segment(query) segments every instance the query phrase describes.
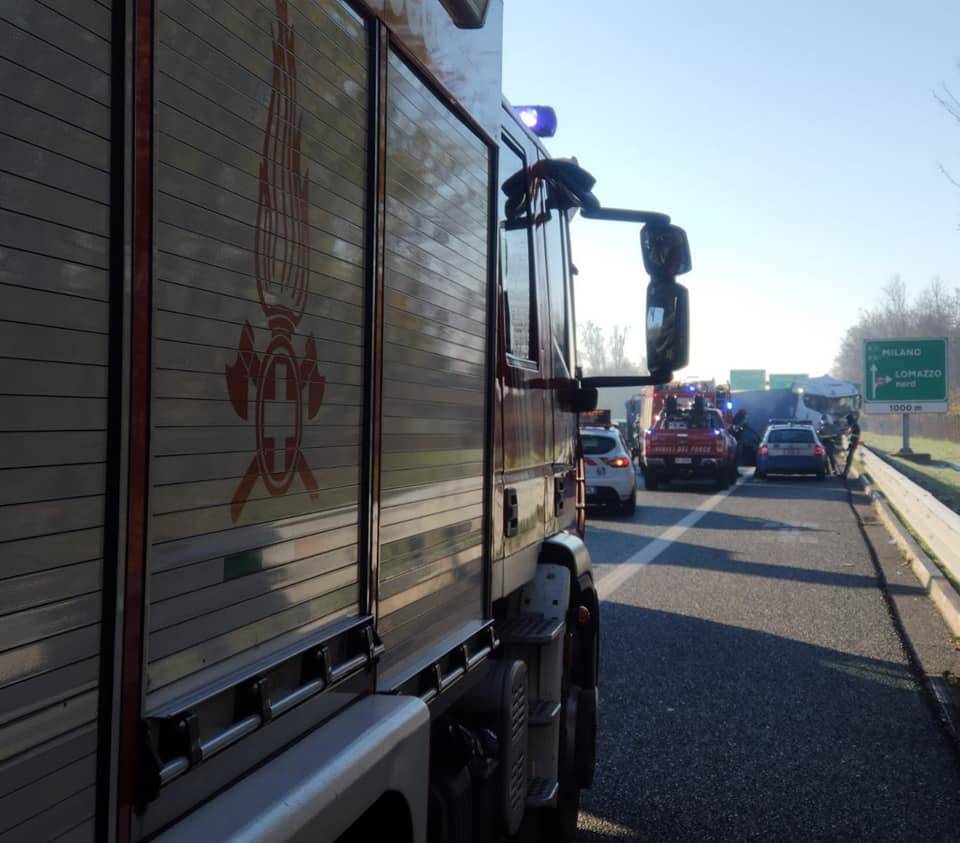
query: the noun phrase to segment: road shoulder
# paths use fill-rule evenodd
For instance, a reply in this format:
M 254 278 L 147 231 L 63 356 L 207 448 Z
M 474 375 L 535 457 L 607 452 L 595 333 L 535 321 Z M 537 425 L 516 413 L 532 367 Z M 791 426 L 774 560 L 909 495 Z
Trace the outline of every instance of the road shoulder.
M 960 640 L 952 631 L 931 598 L 929 577 L 924 582 L 916 576 L 910 560 L 901 548 L 898 538 L 884 522 L 872 496 L 859 477 L 849 482 L 850 500 L 881 581 L 885 597 L 911 664 L 936 711 L 937 717 L 951 738 L 955 748 L 960 752 L 960 684 Z

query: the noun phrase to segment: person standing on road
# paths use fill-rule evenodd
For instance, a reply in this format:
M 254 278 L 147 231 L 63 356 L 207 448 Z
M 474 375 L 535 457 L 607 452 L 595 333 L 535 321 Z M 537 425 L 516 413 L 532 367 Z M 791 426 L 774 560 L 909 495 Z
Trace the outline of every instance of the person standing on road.
M 743 448 L 742 443 L 746 428 L 747 409 L 741 408 L 737 412 L 733 418 L 731 424 L 731 432 L 737 442 L 736 455 L 735 460 L 738 474 L 742 459 Z
M 821 416 L 820 423 L 818 430 L 818 435 L 823 443 L 825 451 L 830 474 L 834 475 L 838 474 L 835 457 L 837 432 L 836 426 L 830 423 L 829 419 L 825 414 Z
M 854 453 L 860 441 L 861 431 L 860 427 L 855 416 L 852 413 L 847 415 L 846 419 L 848 427 L 849 445 L 848 444 L 847 456 L 843 471 L 843 477 L 846 478 L 848 472 L 853 458 Z

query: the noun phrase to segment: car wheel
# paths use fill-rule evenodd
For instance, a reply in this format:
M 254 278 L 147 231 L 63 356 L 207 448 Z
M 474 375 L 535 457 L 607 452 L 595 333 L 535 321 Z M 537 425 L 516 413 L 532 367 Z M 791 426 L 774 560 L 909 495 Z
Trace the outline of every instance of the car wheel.
M 766 477 L 766 472 L 762 471 L 759 469 L 757 469 L 754 476 L 758 479 L 765 479 Z
M 622 502 L 620 508 L 621 513 L 631 515 L 636 511 L 636 491 L 634 490 L 625 501 Z
M 819 471 L 816 475 L 816 479 L 819 481 L 825 481 L 826 476 L 824 471 Z
M 656 473 L 652 470 L 648 468 L 645 474 L 645 485 L 647 490 L 652 491 L 656 491 L 659 484 L 659 479 Z

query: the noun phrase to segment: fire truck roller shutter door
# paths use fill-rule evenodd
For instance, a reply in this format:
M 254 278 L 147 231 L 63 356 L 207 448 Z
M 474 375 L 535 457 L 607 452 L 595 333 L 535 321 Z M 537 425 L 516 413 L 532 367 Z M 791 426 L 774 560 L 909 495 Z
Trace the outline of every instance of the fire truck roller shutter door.
M 386 646 L 380 683 L 385 687 L 403 673 L 423 666 L 416 662 L 432 644 L 483 617 L 483 514 L 486 357 L 487 251 L 489 150 L 397 56 L 390 54 L 388 75 L 384 324 L 381 557 L 379 630 Z
M 334 0 L 249 3 L 236 6 L 173 0 L 157 0 L 157 279 L 154 320 L 154 388 L 147 689 L 147 711 L 203 689 L 256 660 L 268 660 L 332 622 L 358 612 L 358 528 L 364 371 L 366 174 L 368 126 L 368 29 Z
M 4 384 L 0 405 L 0 541 L 4 550 L 0 581 L 0 838 L 44 840 L 70 833 L 79 841 L 94 840 L 95 788 L 106 517 L 111 221 L 111 4 L 60 4 L 57 12 L 34 0 L 0 4 L 0 108 L 2 112 L 0 201 L 0 378 Z

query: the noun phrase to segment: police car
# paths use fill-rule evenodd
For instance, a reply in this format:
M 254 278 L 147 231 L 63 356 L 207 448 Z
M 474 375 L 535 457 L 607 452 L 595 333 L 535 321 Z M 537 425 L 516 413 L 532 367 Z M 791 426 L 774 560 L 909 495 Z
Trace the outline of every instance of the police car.
M 631 453 L 626 446 L 618 430 L 612 426 L 582 427 L 580 431 L 585 466 L 586 500 L 588 505 L 604 505 L 613 507 L 626 514 L 632 514 L 636 507 L 636 475 Z
M 755 476 L 762 479 L 769 474 L 811 474 L 816 476 L 818 480 L 825 480 L 827 464 L 826 451 L 811 422 L 773 419 L 766 429 L 757 452 L 757 464 Z

